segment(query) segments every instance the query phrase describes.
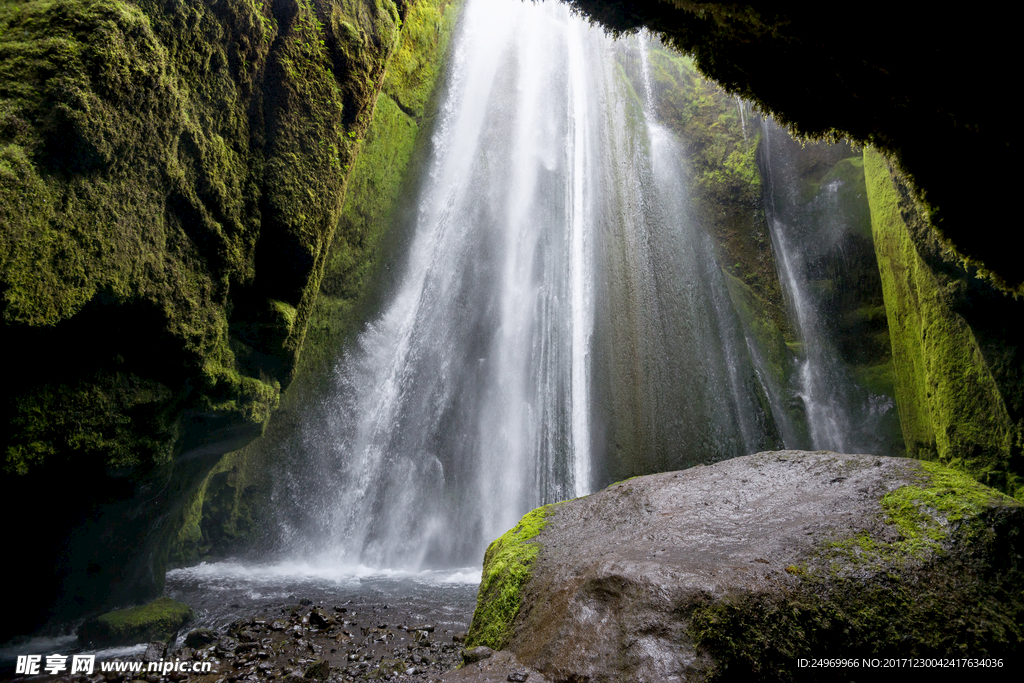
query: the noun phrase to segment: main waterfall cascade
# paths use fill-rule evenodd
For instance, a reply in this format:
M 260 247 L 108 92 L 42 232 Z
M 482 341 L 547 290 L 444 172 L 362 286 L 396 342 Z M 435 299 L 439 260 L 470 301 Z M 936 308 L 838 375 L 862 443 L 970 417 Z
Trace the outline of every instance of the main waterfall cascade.
M 301 416 L 301 446 L 274 494 L 283 526 L 283 554 L 312 561 L 410 569 L 478 565 L 485 546 L 535 506 L 589 493 L 620 475 L 682 468 L 785 445 L 773 410 L 763 408 L 779 394 L 758 377 L 757 350 L 735 314 L 711 238 L 690 217 L 684 152 L 672 133 L 655 121 L 644 41 L 615 41 L 556 3 L 533 5 L 511 0 L 469 1 L 465 9 L 413 214 L 407 259 L 385 305 L 339 360 L 332 394 Z M 814 381 L 807 381 L 808 416 L 827 430 L 848 428 L 819 406 Z M 798 283 L 789 290 L 807 346 L 815 328 Z M 641 82 L 631 82 L 622 63 L 640 65 Z M 814 442 L 844 447 L 844 441 L 814 433 Z

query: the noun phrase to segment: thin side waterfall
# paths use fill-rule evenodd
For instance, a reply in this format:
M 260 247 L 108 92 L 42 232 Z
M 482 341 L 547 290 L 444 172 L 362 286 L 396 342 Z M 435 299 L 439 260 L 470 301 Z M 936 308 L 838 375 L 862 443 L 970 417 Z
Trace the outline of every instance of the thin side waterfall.
M 689 220 L 683 151 L 668 131 L 655 122 L 644 43 L 614 41 L 555 3 L 534 5 L 511 0 L 470 0 L 464 11 L 412 225 L 408 257 L 389 301 L 337 364 L 335 388 L 324 402 L 301 416 L 302 453 L 276 490 L 277 505 L 290 511 L 282 533 L 286 554 L 316 562 L 407 568 L 477 565 L 486 546 L 535 506 L 588 493 L 623 472 L 641 473 L 719 460 L 770 446 L 758 402 L 759 385 L 708 236 Z M 639 101 L 620 64 L 638 57 L 644 62 L 644 102 Z
M 870 237 L 860 237 L 854 216 L 841 206 L 839 191 L 845 180 L 837 179 L 822 183 L 811 197 L 797 174 L 798 154 L 788 133 L 769 121 L 764 121 L 762 151 L 768 186 L 766 212 L 781 284 L 800 338 L 795 389 L 804 406 L 811 443 L 797 446 L 848 453 L 889 453 L 894 446 L 883 425 L 887 413 L 894 410 L 892 398 L 873 394 L 861 387 L 841 360 L 836 318 L 843 316 L 829 303 L 841 297 L 833 290 L 851 284 L 842 282 L 841 272 L 850 270 L 845 249 L 850 245 L 870 248 Z

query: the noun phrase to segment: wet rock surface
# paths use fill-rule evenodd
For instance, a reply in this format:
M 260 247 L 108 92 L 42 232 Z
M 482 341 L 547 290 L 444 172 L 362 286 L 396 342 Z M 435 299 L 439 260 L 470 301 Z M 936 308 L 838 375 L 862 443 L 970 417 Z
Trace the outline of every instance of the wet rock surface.
M 596 494 L 554 506 L 535 541 L 541 545 L 507 643 L 486 643 L 509 649 L 524 663 L 559 681 L 807 680 L 846 680 L 851 672 L 799 670 L 796 658 L 881 656 L 1014 657 L 1022 643 L 1021 573 L 1023 506 L 946 468 L 907 459 L 786 451 L 758 454 L 693 469 L 636 478 L 615 484 Z M 474 620 L 468 645 L 481 628 Z
M 551 679 L 536 670 L 521 663 L 512 652 L 504 651 L 498 651 L 491 654 L 487 657 L 471 662 L 467 662 L 465 666 L 444 675 L 441 680 L 445 683 L 503 683 L 507 682 L 518 683 L 551 683 Z

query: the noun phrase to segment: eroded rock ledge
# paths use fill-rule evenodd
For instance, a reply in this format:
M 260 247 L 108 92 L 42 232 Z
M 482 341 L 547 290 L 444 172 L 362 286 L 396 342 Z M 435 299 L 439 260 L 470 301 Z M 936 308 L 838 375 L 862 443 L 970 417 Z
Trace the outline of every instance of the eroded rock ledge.
M 815 672 L 796 667 L 798 657 L 956 656 L 1001 658 L 1020 649 L 1023 632 L 1021 534 L 1024 506 L 945 467 L 915 460 L 822 452 L 781 451 L 761 453 L 708 466 L 626 480 L 593 495 L 537 510 L 487 550 L 479 600 L 467 644 L 509 649 L 523 662 L 555 680 L 621 681 L 730 680 L 805 680 Z M 836 681 L 836 670 L 822 674 Z

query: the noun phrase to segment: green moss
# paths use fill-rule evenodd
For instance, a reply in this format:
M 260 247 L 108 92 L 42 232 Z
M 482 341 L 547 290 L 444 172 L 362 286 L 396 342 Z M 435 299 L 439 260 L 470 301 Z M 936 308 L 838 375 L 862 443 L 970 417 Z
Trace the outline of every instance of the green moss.
M 85 623 L 79 630 L 79 637 L 96 645 L 133 644 L 142 642 L 167 641 L 193 617 L 192 609 L 185 604 L 163 597 L 141 606 L 109 612 Z
M 927 238 L 921 231 L 911 234 L 888 165 L 879 153 L 869 148 L 865 150 L 865 169 L 875 249 L 882 281 L 893 354 L 896 399 L 908 455 L 951 464 L 986 483 L 991 482 L 1013 496 L 1020 493 L 1013 464 L 1019 434 L 971 327 L 952 307 L 961 286 L 950 274 L 930 268 L 917 250 L 928 247 Z
M 372 72 L 352 77 L 381 89 L 371 115 L 361 127 L 348 128 L 343 142 L 353 153 L 341 156 L 349 171 L 344 197 L 330 241 L 321 248 L 322 267 L 315 297 L 295 305 L 287 297 L 273 301 L 260 312 L 250 312 L 244 325 L 246 345 L 238 353 L 257 356 L 268 340 L 280 339 L 280 345 L 290 344 L 296 330 L 303 330 L 302 353 L 297 362 L 294 379 L 282 399 L 282 416 L 270 422 L 264 437 L 237 453 L 229 454 L 210 472 L 197 495 L 202 518 L 194 522 L 202 533 L 184 532 L 172 552 L 177 562 L 228 552 L 256 525 L 251 520 L 252 509 L 270 487 L 268 464 L 294 435 L 291 408 L 314 399 L 331 382 L 333 365 L 342 344 L 373 309 L 375 278 L 383 263 L 397 211 L 409 190 L 408 171 L 415 162 L 421 131 L 429 128 L 432 112 L 431 103 L 461 4 L 447 0 L 421 0 L 409 6 L 382 83 L 371 78 Z M 326 23 L 337 28 L 340 42 L 330 48 L 335 59 L 352 59 L 369 51 L 374 41 L 358 28 L 355 5 L 344 4 L 333 9 Z M 215 485 L 226 473 L 231 472 L 230 479 Z M 378 11 L 385 11 L 391 3 L 382 3 Z
M 516 526 L 491 544 L 485 553 L 482 578 L 476 608 L 466 641 L 467 648 L 484 645 L 496 650 L 502 649 L 510 640 L 513 623 L 522 605 L 521 590 L 530 577 L 532 565 L 539 553 L 541 547 L 531 540 L 537 536 L 546 523 L 546 518 L 553 513 L 555 505 L 548 505 L 536 509 L 524 516 Z
M 858 385 L 862 387 L 872 394 L 878 396 L 895 397 L 895 383 L 893 364 L 890 358 L 881 363 L 871 365 L 853 366 L 851 370 Z M 888 343 L 889 339 L 886 332 L 884 339 L 877 341 Z
M 912 561 L 923 562 L 936 553 L 942 553 L 944 543 L 965 518 L 977 526 L 984 510 L 1000 504 L 1013 504 L 1011 499 L 979 483 L 972 477 L 934 462 L 919 462 L 922 472 L 921 483 L 907 485 L 886 494 L 880 501 L 883 523 L 892 527 L 896 533 L 893 537 L 863 531 L 851 538 L 829 543 L 822 551 L 821 558 L 838 571 L 849 570 L 860 571 L 867 567 L 880 571 Z M 960 534 L 968 542 L 977 529 L 960 529 Z
M 178 428 L 165 412 L 165 407 L 172 397 L 165 386 L 130 373 L 118 372 L 112 374 L 86 378 L 75 384 L 46 383 L 37 386 L 20 400 L 9 424 L 11 431 L 19 437 L 9 442 L 4 455 L 4 469 L 7 474 L 25 475 L 51 457 L 72 452 L 93 459 L 99 468 L 120 471 L 138 466 L 153 467 L 169 464 L 172 456 L 171 444 L 176 436 Z
M 1024 610 L 1017 584 L 1021 579 L 1014 552 L 1004 545 L 1017 543 L 1020 505 L 964 474 L 935 463 L 920 462 L 920 481 L 896 489 L 880 498 L 880 526 L 862 530 L 851 537 L 823 545 L 805 561 L 785 566 L 787 588 L 774 592 L 751 591 L 703 598 L 691 607 L 689 632 L 696 645 L 712 655 L 717 663 L 709 680 L 803 680 L 790 664 L 797 657 L 960 656 L 970 652 L 1002 653 L 1015 651 L 1024 638 L 1018 617 Z M 831 680 L 832 671 L 821 680 Z
M 393 0 L 300 0 L 290 3 L 249 0 L 44 0 L 0 0 L 0 324 L 8 352 L 32 371 L 10 381 L 3 400 L 4 498 L 17 510 L 54 484 L 68 490 L 81 485 L 80 504 L 138 541 L 115 548 L 98 542 L 67 575 L 78 592 L 53 587 L 78 612 L 101 602 L 152 595 L 162 585 L 163 549 L 172 537 L 195 538 L 196 491 L 219 456 L 259 436 L 289 382 L 301 351 L 341 209 L 344 191 L 402 22 Z M 85 538 L 74 514 L 59 533 Z M 146 504 L 158 490 L 161 505 Z M 40 529 L 26 524 L 26 538 Z
M 1004 499 L 1008 499 L 994 490 L 980 484 L 970 476 L 933 462 L 922 462 L 921 467 L 929 476 L 926 485 L 909 485 L 885 495 L 881 500 L 882 507 L 891 522 L 897 526 L 904 542 L 908 544 L 907 553 L 913 555 L 918 547 L 927 546 L 937 549 L 949 535 L 952 528 L 966 518 L 977 519 L 983 510 Z
M 697 192 L 721 204 L 739 204 L 755 208 L 761 201 L 761 180 L 756 161 L 756 153 L 760 138 L 759 131 L 743 131 L 736 100 L 715 84 L 699 74 L 689 57 L 658 47 L 650 51 L 650 63 L 658 118 L 673 129 L 687 144 Z
M 835 211 L 842 216 L 853 233 L 871 241 L 871 230 L 870 209 L 867 199 L 865 178 L 863 168 L 863 160 L 861 155 L 840 160 L 821 180 L 819 187 L 835 187 L 838 194 Z
M 428 123 L 428 103 L 436 87 L 460 6 L 450 0 L 421 0 L 408 7 L 396 49 L 388 65 L 382 88 L 351 173 L 335 233 L 328 249 L 318 295 L 311 311 L 308 329 L 310 347 L 302 360 L 305 376 L 324 374 L 340 344 L 364 313 L 363 305 L 371 289 L 370 284 L 379 270 L 396 208 L 408 187 L 407 171 L 413 158 L 421 128 Z

